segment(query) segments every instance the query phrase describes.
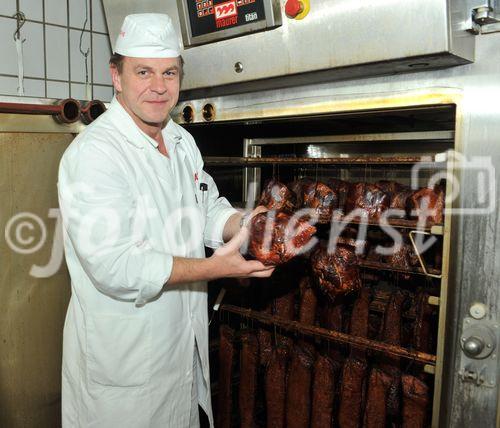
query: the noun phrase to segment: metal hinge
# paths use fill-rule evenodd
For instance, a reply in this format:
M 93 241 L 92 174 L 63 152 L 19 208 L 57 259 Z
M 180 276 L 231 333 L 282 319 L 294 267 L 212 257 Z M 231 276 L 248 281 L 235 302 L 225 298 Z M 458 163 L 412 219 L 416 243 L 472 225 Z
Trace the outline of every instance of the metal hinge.
M 469 17 L 466 23 L 466 29 L 475 34 L 483 34 L 500 31 L 500 0 L 468 0 L 467 3 L 468 11 L 470 11 Z

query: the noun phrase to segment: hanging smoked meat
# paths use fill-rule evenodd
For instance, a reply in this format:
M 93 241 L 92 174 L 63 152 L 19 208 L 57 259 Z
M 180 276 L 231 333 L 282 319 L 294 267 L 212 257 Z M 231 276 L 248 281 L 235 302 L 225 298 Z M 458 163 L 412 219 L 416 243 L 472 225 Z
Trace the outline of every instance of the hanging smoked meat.
M 313 359 L 308 350 L 301 347 L 296 346 L 293 350 L 290 364 L 288 372 L 286 408 L 286 424 L 287 428 L 308 428 L 310 420 L 311 398 L 310 391 L 311 387 Z
M 402 375 L 403 401 L 403 415 L 402 428 L 424 428 L 427 424 L 428 409 L 430 400 L 428 387 L 422 380 L 410 375 Z
M 392 380 L 391 377 L 378 368 L 373 368 L 370 374 L 368 384 L 366 406 L 364 415 L 363 428 L 378 428 L 386 426 L 386 404 L 388 392 Z
M 399 246 L 395 245 L 392 254 L 384 257 L 385 262 L 389 264 L 394 268 L 409 271 L 411 271 L 414 266 L 418 264 L 418 259 L 415 253 L 413 246 L 404 239 Z M 411 274 L 403 274 L 402 278 L 407 280 L 411 278 Z
M 334 364 L 328 357 L 319 355 L 314 364 L 314 371 L 312 398 L 311 423 L 311 428 L 328 428 L 332 427 L 333 410 L 335 386 L 334 373 Z
M 267 427 L 271 428 L 281 428 L 285 427 L 286 393 L 287 366 L 289 355 L 289 348 L 279 346 L 273 351 L 265 372 L 265 395 L 267 419 Z
M 387 399 L 387 416 L 393 420 L 399 419 L 401 399 L 401 382 L 400 357 L 384 355 L 381 359 L 379 366 L 383 370 L 391 377 L 391 382 L 389 388 Z M 386 343 L 394 345 L 401 345 L 401 327 L 403 304 L 406 297 L 401 291 L 397 290 L 392 294 L 385 311 L 382 339 Z
M 404 218 L 407 214 L 408 209 L 409 199 L 413 193 L 410 188 L 399 183 L 392 181 L 385 180 L 381 180 L 376 183 L 378 187 L 390 197 L 390 203 L 389 208 L 393 210 L 400 210 L 402 214 L 394 217 Z
M 362 410 L 364 399 L 366 384 L 367 366 L 367 362 L 349 358 L 345 363 L 342 372 L 341 397 L 338 419 L 340 428 L 359 428 L 361 425 Z
M 414 326 L 414 346 L 416 350 L 427 353 L 431 352 L 431 322 L 432 308 L 428 302 L 429 298 L 429 294 L 424 291 L 418 291 L 416 299 L 416 311 L 417 317 Z
M 350 335 L 364 338 L 368 338 L 369 318 L 369 309 L 371 297 L 371 292 L 370 288 L 366 287 L 360 290 L 359 295 L 354 304 L 351 314 Z M 349 357 L 364 360 L 366 356 L 366 351 L 363 349 L 351 344 L 351 353 Z
M 240 423 L 242 428 L 254 428 L 255 423 L 254 420 L 255 404 L 257 388 L 258 348 L 258 342 L 256 336 L 251 332 L 247 331 L 243 333 L 241 338 L 242 346 L 240 358 L 240 374 L 239 397 Z
M 259 364 L 264 367 L 268 364 L 272 353 L 273 348 L 272 341 L 272 334 L 267 330 L 263 328 L 258 328 L 257 335 L 259 347 Z
M 337 192 L 326 184 L 319 181 L 316 181 L 306 178 L 295 181 L 289 185 L 296 196 L 297 202 L 297 208 L 309 208 L 313 210 L 313 215 L 317 216 L 318 223 L 323 224 L 328 224 L 331 220 L 333 211 L 338 208 L 339 199 Z
M 271 210 L 284 211 L 291 212 L 295 208 L 296 200 L 294 193 L 284 184 L 274 179 L 268 181 L 262 192 L 258 205 L 262 205 Z
M 339 179 L 331 178 L 327 180 L 327 185 L 338 194 L 338 209 L 341 214 L 345 214 L 345 206 L 350 188 L 350 183 Z
M 303 219 L 299 219 L 290 224 L 291 216 L 283 212 L 276 213 L 274 217 L 272 212 L 267 213 L 261 213 L 254 216 L 251 221 L 251 232 L 249 246 L 249 253 L 258 260 L 267 265 L 277 265 L 285 263 L 300 253 L 309 242 L 316 232 L 316 228 Z
M 357 428 L 361 426 L 362 422 L 363 409 L 365 398 L 367 370 L 366 356 L 365 351 L 357 347 L 351 346 L 351 356 L 346 360 L 342 372 L 342 380 L 340 396 L 340 404 L 338 417 L 340 428 Z M 351 316 L 350 329 L 350 334 L 354 336 L 363 337 L 367 337 L 368 331 L 370 292 L 368 288 L 364 288 L 355 302 Z
M 343 328 L 343 319 L 344 303 L 340 297 L 336 302 L 332 302 L 328 299 L 322 299 L 320 312 L 319 323 L 321 327 L 331 330 L 342 332 Z M 337 373 L 341 371 L 342 364 L 344 357 L 341 351 L 344 347 L 337 343 L 333 342 L 327 346 L 329 355 L 334 363 L 336 372 Z
M 357 290 L 361 288 L 361 281 L 357 261 L 357 257 L 351 247 L 337 245 L 335 251 L 330 254 L 326 246 L 321 246 L 312 253 L 311 260 L 311 267 L 319 289 L 333 301 L 337 296 L 346 294 Z
M 311 285 L 310 281 L 308 277 L 304 277 L 301 281 L 299 286 L 300 292 L 299 320 L 300 324 L 310 325 L 315 325 L 317 302 L 317 297 L 315 292 Z
M 273 313 L 274 315 L 287 320 L 294 320 L 295 316 L 295 300 L 296 290 L 292 290 L 287 293 L 281 296 L 274 299 L 273 304 Z
M 347 197 L 346 206 L 346 214 L 348 214 L 356 209 L 360 211 L 362 215 L 366 220 L 373 221 L 378 221 L 390 205 L 390 196 L 381 190 L 376 184 L 366 183 L 358 183 L 351 185 L 349 193 Z
M 222 428 L 230 428 L 231 424 L 232 404 L 232 391 L 231 384 L 232 380 L 234 355 L 234 331 L 228 325 L 221 325 L 220 330 L 219 366 L 219 369 L 217 403 L 217 427 Z
M 445 201 L 445 192 L 442 186 L 437 185 L 433 188 L 423 188 L 413 193 L 413 194 L 410 198 L 410 212 L 412 217 L 417 217 L 421 221 L 429 222 L 437 224 L 443 223 L 443 216 Z

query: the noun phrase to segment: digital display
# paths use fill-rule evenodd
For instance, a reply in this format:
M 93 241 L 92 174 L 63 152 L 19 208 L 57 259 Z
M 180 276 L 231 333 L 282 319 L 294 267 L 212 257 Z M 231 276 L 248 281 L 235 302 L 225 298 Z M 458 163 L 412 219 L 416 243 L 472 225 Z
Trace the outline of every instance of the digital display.
M 184 0 L 187 4 L 187 8 L 191 29 L 191 36 L 196 37 L 229 29 L 255 23 L 261 21 L 266 20 L 265 10 L 263 0 Z

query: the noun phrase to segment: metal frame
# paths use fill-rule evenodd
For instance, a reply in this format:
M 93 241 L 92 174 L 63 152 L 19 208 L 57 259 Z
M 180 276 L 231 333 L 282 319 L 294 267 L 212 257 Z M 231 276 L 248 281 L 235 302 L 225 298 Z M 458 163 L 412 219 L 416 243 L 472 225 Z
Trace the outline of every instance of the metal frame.
M 397 133 L 316 137 L 308 137 L 297 139 L 245 139 L 243 155 L 248 156 L 251 152 L 253 157 L 259 156 L 251 149 L 258 149 L 267 144 L 285 144 L 295 141 L 301 143 L 320 142 L 346 142 L 350 141 L 362 143 L 374 141 L 420 141 L 424 138 L 428 141 L 454 141 L 454 150 L 462 152 L 462 91 L 444 88 L 440 90 L 431 90 L 413 91 L 402 94 L 390 94 L 383 97 L 360 98 L 331 101 L 320 103 L 308 103 L 265 109 L 262 105 L 224 110 L 219 114 L 219 120 L 241 121 L 268 118 L 288 118 L 324 114 L 347 114 L 371 112 L 384 112 L 421 107 L 427 109 L 441 106 L 454 106 L 456 111 L 455 132 L 445 131 L 418 133 Z M 445 347 L 450 345 L 451 335 L 446 335 L 446 330 L 450 330 L 451 319 L 448 306 L 449 294 L 449 281 L 451 242 L 456 239 L 452 234 L 452 216 L 446 215 L 443 227 L 443 258 L 440 282 L 438 338 L 436 354 L 432 426 L 437 428 L 448 415 L 443 414 L 445 410 L 441 404 L 445 372 L 444 368 L 449 355 L 445 356 Z M 248 182 L 248 176 L 258 177 L 260 168 L 252 168 L 244 174 L 244 187 Z M 447 161 L 447 171 L 454 171 L 456 166 L 453 159 Z M 452 192 L 453 183 L 447 182 L 446 195 Z M 452 204 L 447 197 L 446 209 L 452 208 Z
M 283 144 L 303 144 L 326 143 L 337 143 L 354 142 L 358 143 L 384 141 L 382 142 L 393 141 L 401 142 L 408 141 L 420 141 L 422 140 L 450 142 L 454 140 L 455 133 L 452 131 L 424 131 L 420 132 L 379 133 L 363 134 L 350 134 L 318 136 L 291 137 L 287 138 L 257 138 L 248 140 L 250 146 L 276 145 Z

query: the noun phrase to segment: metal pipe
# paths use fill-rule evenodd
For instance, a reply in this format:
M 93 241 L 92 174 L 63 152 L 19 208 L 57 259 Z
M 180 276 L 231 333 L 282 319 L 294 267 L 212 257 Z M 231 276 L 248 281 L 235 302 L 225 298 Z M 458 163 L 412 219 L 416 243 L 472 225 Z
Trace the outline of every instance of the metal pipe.
M 91 100 L 84 104 L 81 110 L 81 119 L 84 124 L 89 124 L 99 117 L 103 113 L 107 110 L 103 102 L 99 100 Z
M 0 113 L 26 114 L 47 115 L 52 115 L 57 122 L 64 123 L 73 123 L 79 120 L 81 108 L 80 104 L 77 100 L 70 98 L 61 100 L 56 104 L 52 105 L 36 104 L 14 103 L 0 102 Z

